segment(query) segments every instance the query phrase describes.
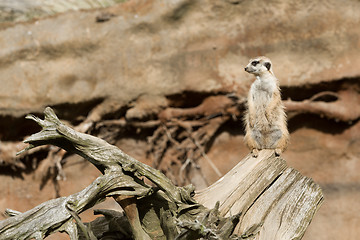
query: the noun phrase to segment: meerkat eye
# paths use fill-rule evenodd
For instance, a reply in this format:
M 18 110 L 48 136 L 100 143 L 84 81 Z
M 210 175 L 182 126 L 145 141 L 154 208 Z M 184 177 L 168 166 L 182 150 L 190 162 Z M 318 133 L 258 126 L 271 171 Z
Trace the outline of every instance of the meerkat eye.
M 254 61 L 250 64 L 252 64 L 252 66 L 256 66 L 259 62 L 260 61 Z

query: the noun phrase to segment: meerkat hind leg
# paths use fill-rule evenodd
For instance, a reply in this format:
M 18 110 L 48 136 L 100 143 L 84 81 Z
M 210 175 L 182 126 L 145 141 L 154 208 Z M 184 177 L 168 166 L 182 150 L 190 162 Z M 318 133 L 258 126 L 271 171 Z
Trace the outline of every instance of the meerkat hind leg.
M 255 148 L 254 149 L 253 148 L 251 152 L 252 156 L 252 157 L 257 158 L 259 153 L 259 150 Z
M 279 148 L 276 148 L 275 150 L 275 154 L 276 156 L 280 156 L 282 152 L 283 151 Z

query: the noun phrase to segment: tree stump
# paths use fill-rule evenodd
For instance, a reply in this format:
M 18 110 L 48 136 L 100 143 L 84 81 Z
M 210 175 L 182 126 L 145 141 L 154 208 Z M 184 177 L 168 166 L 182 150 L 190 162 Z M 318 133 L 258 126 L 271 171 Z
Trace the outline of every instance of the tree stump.
M 262 150 L 257 158 L 253 158 L 250 154 L 242 160 L 222 178 L 207 188 L 196 193 L 195 199 L 206 207 L 212 207 L 218 200 L 220 203 L 219 211 L 222 216 L 230 216 L 236 213 L 241 213 L 240 220 L 235 232 L 243 238 L 254 237 L 253 239 L 301 239 L 314 214 L 321 204 L 323 199 L 323 195 L 320 187 L 309 178 L 301 175 L 298 171 L 287 166 L 285 160 L 279 157 L 275 157 L 274 150 Z

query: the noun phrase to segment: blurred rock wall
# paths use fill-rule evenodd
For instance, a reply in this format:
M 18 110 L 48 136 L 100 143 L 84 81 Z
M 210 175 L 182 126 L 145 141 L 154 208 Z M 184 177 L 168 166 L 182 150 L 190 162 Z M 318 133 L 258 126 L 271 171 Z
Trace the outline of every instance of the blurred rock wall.
M 336 1 L 234 1 L 183 1 L 129 1 L 105 10 L 78 12 L 70 12 L 53 17 L 26 22 L 3 28 L 0 33 L 0 67 L 1 95 L 0 113 L 18 114 L 33 111 L 41 111 L 45 106 L 67 102 L 81 102 L 96 98 L 114 98 L 126 102 L 146 93 L 157 94 L 173 94 L 185 91 L 235 91 L 244 96 L 251 82 L 251 76 L 242 71 L 249 58 L 258 55 L 266 55 L 272 59 L 275 73 L 283 86 L 298 86 L 359 76 L 359 28 L 353 27 L 359 25 L 359 1 L 340 2 Z M 97 22 L 96 18 L 106 17 L 107 21 Z

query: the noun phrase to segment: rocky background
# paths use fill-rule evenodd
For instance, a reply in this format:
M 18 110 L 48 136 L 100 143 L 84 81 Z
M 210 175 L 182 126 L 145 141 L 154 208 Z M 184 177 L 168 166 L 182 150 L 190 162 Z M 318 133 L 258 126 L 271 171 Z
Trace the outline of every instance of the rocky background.
M 138 159 L 161 170 L 178 185 L 193 183 L 199 189 L 209 186 L 250 152 L 243 143 L 243 128 L 242 119 L 247 92 L 254 78 L 242 70 L 250 58 L 264 54 L 272 60 L 274 71 L 280 82 L 289 120 L 288 124 L 291 135 L 291 144 L 283 156 L 289 165 L 315 180 L 322 187 L 325 199 L 303 239 L 357 239 L 360 233 L 360 121 L 360 2 L 355 0 L 338 1 L 334 0 L 309 1 L 281 0 L 218 0 L 193 0 L 69 1 L 18 1 L 0 1 L 0 212 L 8 208 L 25 211 L 49 199 L 74 193 L 84 188 L 100 174 L 95 168 L 79 157 L 65 153 L 51 146 L 33 150 L 26 155 L 14 156 L 24 145 L 21 140 L 40 129 L 34 123 L 24 118 L 28 112 L 40 116 L 47 105 L 53 107 L 60 118 L 80 131 L 101 137 Z M 90 211 L 83 214 L 84 222 L 94 217 Z M 106 201 L 101 207 L 116 207 L 112 201 Z M 48 238 L 63 239 L 64 234 Z

